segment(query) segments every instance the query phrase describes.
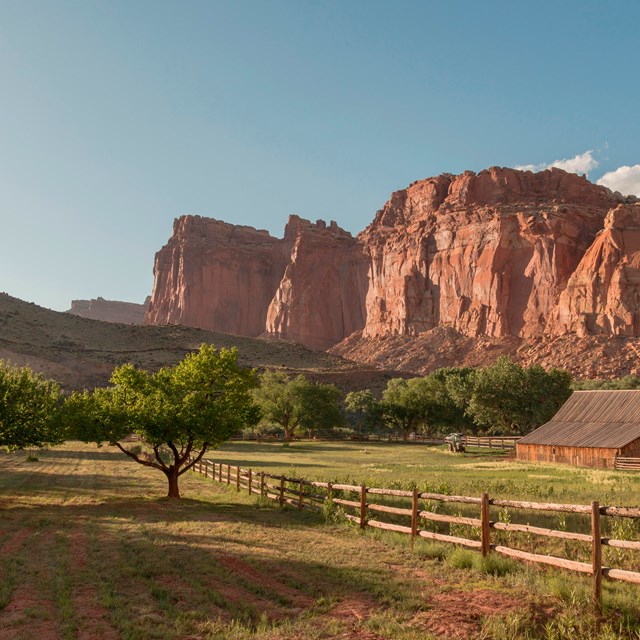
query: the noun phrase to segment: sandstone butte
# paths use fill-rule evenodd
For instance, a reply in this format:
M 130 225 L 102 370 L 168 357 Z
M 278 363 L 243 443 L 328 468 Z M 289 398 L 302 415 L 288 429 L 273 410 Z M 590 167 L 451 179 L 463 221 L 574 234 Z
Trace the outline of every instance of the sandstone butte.
M 246 336 L 270 335 L 375 364 L 424 372 L 446 364 L 481 364 L 507 352 L 523 361 L 564 366 L 583 376 L 635 373 L 640 333 L 640 202 L 589 182 L 586 178 L 556 168 L 536 173 L 494 167 L 478 173 L 446 174 L 416 182 L 393 194 L 368 227 L 354 238 L 335 223 L 311 222 L 292 215 L 280 240 L 267 232 L 198 216 L 183 216 L 175 221 L 172 238 L 155 256 L 153 292 L 145 320 L 148 324 L 180 324 Z
M 67 312 L 68 313 L 89 319 L 100 320 L 107 322 L 129 324 L 143 324 L 150 300 L 150 296 L 146 298 L 145 303 L 141 304 L 119 301 L 107 300 L 99 296 L 98 298 L 89 300 L 72 300 L 71 307 Z

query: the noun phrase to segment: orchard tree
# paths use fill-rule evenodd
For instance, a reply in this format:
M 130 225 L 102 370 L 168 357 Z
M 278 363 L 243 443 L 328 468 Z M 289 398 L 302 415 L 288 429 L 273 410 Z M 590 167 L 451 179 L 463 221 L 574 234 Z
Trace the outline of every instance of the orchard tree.
M 28 367 L 14 368 L 0 361 L 0 446 L 9 451 L 62 443 L 65 439 L 59 418 L 61 402 L 61 393 L 58 384 L 35 373 Z
M 254 390 L 254 397 L 261 410 L 263 421 L 280 426 L 283 430 L 285 439 L 290 440 L 297 432 L 342 426 L 344 419 L 339 407 L 340 392 L 334 385 L 309 382 L 302 374 L 290 379 L 284 372 L 266 371 L 260 377 L 259 387 Z
M 76 424 L 77 437 L 85 442 L 110 443 L 139 464 L 156 469 L 164 473 L 168 481 L 168 497 L 180 498 L 178 478 L 200 460 L 208 450 L 218 446 L 239 430 L 258 421 L 259 413 L 250 393 L 256 385 L 255 371 L 238 367 L 236 349 L 218 351 L 212 346 L 202 345 L 197 353 L 188 355 L 176 365 L 151 373 L 128 364 L 115 369 L 110 381 L 112 386 L 71 396 L 65 406 L 66 419 Z M 147 453 L 139 452 L 124 441 L 131 433 L 139 435 L 143 443 L 151 450 Z

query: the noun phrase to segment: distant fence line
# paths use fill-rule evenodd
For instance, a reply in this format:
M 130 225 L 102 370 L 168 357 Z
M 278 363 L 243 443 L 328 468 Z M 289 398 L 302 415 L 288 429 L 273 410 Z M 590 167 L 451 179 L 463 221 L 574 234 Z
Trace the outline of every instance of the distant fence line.
M 604 506 L 595 501 L 588 505 L 544 503 L 490 498 L 487 493 L 474 497 L 392 489 L 323 482 L 270 474 L 203 459 L 196 463 L 192 469 L 205 477 L 249 492 L 276 501 L 281 507 L 288 504 L 300 510 L 305 509 L 321 512 L 326 504 L 339 506 L 355 511 L 344 516 L 362 528 L 371 527 L 409 535 L 413 539 L 420 538 L 459 545 L 478 550 L 485 556 L 492 551 L 519 560 L 549 565 L 593 576 L 593 599 L 596 604 L 601 603 L 603 577 L 640 585 L 640 572 L 611 568 L 602 565 L 602 547 L 607 546 L 625 550 L 640 550 L 640 541 L 608 538 L 602 535 L 601 516 L 607 516 L 640 519 L 640 508 Z M 491 529 L 585 542 L 591 544 L 591 562 L 581 562 L 560 557 L 528 552 L 491 542 Z M 592 533 L 586 534 L 507 522 L 497 522 L 490 519 L 489 506 L 518 509 L 590 515 Z M 448 515 L 420 509 L 420 500 L 473 505 L 479 506 L 479 518 Z M 469 526 L 479 529 L 480 541 L 419 528 L 421 520 Z M 399 507 L 373 502 L 373 496 L 388 496 L 411 500 L 411 507 Z M 410 526 L 402 525 L 369 518 L 370 512 L 410 518 Z M 354 499 L 345 499 L 344 494 L 355 494 Z
M 411 443 L 433 445 L 441 445 L 446 443 L 444 437 L 436 436 L 428 436 L 417 434 L 410 434 L 406 439 L 396 434 L 355 434 L 347 436 L 325 435 L 321 434 L 315 437 L 314 440 L 329 441 L 379 442 Z M 483 448 L 504 449 L 515 449 L 516 443 L 522 436 L 463 436 L 463 445 Z M 267 436 L 245 436 L 238 434 L 234 439 L 243 440 L 259 441 L 277 439 Z

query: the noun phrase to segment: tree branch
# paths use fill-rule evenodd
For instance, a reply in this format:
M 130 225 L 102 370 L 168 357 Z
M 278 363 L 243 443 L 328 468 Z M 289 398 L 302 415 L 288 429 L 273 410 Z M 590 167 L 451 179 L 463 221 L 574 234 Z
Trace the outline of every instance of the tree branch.
M 180 460 L 180 465 L 182 465 L 188 458 L 193 448 L 193 441 L 189 439 L 186 449 L 181 452 L 182 456 Z M 208 443 L 204 443 L 204 448 L 206 449 L 208 445 Z
M 142 460 L 136 455 L 124 448 L 119 442 L 113 443 L 125 454 L 130 457 L 138 463 L 142 465 L 158 469 L 163 471 L 163 467 L 158 464 L 154 462 Z
M 173 453 L 174 457 L 175 465 L 178 466 L 180 465 L 180 455 L 175 445 L 172 441 L 167 441 L 167 444 Z
M 167 465 L 166 464 L 162 459 L 159 453 L 159 445 L 155 445 L 154 447 L 153 445 L 153 449 L 155 456 L 156 459 L 163 469 L 168 469 Z
M 190 469 L 196 464 L 200 461 L 207 449 L 208 445 L 209 444 L 205 443 L 202 449 L 195 459 L 181 470 L 178 475 L 181 475 Z M 189 449 L 190 449 L 190 444 Z

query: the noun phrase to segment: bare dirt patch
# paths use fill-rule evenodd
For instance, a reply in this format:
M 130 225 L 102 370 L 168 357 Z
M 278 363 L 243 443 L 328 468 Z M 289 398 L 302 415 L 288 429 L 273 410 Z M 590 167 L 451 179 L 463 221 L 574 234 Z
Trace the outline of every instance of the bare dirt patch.
M 111 623 L 109 611 L 100 603 L 98 592 L 94 585 L 77 584 L 78 578 L 87 564 L 88 558 L 88 540 L 86 532 L 82 529 L 74 529 L 69 536 L 70 548 L 72 552 L 70 564 L 72 573 L 76 579 L 72 593 L 77 629 L 77 640 L 93 640 L 97 638 L 104 640 L 118 640 L 119 635 Z
M 330 610 L 330 615 L 335 618 L 344 620 L 349 619 L 356 619 L 360 621 L 368 619 L 376 609 L 380 609 L 380 605 L 374 601 L 371 597 L 366 594 L 360 593 L 356 593 L 346 597 Z
M 53 604 L 42 596 L 36 584 L 29 582 L 25 582 L 15 591 L 9 603 L 0 613 L 0 626 L 3 640 L 16 640 L 24 636 L 24 632 L 28 627 L 29 637 L 41 640 L 58 640 L 55 610 Z
M 523 609 L 523 602 L 513 597 L 489 590 L 463 591 L 456 590 L 435 594 L 430 597 L 428 603 L 432 607 L 429 611 L 416 615 L 413 621 L 413 625 L 423 628 L 434 634 L 445 638 L 460 639 L 474 638 L 480 630 L 482 618 L 485 617 Z
M 4 556 L 8 556 L 13 554 L 19 550 L 27 538 L 33 531 L 29 528 L 22 528 L 15 532 L 5 543 L 0 549 L 0 555 Z

